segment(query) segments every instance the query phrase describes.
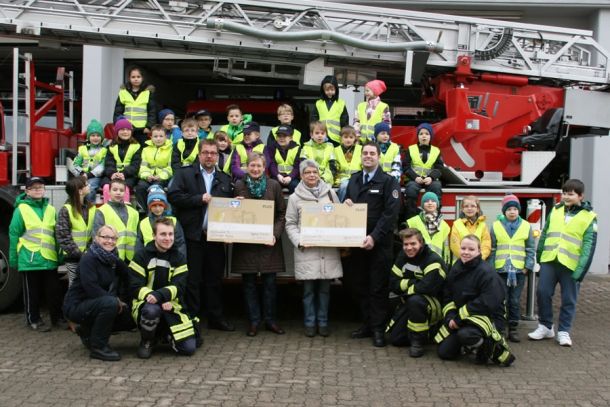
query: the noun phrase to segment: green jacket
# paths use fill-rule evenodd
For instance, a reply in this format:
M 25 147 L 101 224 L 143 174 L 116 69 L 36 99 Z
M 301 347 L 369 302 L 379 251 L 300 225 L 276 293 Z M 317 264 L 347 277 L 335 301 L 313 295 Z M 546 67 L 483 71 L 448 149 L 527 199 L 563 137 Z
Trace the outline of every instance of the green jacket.
M 17 268 L 20 272 L 25 271 L 57 269 L 57 262 L 45 259 L 39 252 L 30 252 L 26 247 L 22 247 L 18 255 L 17 250 L 17 246 L 19 239 L 25 232 L 25 224 L 21 212 L 17 207 L 23 203 L 28 204 L 38 215 L 42 219 L 45 210 L 49 202 L 48 198 L 44 198 L 38 201 L 30 199 L 24 192 L 16 198 L 15 204 L 15 208 L 9 228 L 9 237 L 10 241 L 9 254 L 9 262 L 11 268 Z
M 577 281 L 582 281 L 587 273 L 592 261 L 595 250 L 597 237 L 597 220 L 594 220 L 585 231 L 583 236 L 581 252 L 577 267 L 572 274 L 572 278 Z M 540 262 L 548 229 L 550 222 L 546 221 L 545 225 L 538 243 L 536 257 L 538 262 Z M 579 211 L 584 210 L 591 211 L 593 206 L 587 201 L 583 201 L 581 205 L 565 209 L 566 213 L 570 213 L 572 216 L 576 215 Z M 559 203 L 553 208 L 559 208 L 565 204 Z

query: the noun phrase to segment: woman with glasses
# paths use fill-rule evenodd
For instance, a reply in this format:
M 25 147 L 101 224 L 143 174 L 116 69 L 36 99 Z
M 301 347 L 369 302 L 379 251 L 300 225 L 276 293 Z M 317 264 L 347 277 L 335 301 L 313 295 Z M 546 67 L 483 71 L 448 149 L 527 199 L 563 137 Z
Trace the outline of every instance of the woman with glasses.
M 117 247 L 118 234 L 115 228 L 107 224 L 99 228 L 92 244 L 82 257 L 77 268 L 76 276 L 66 295 L 64 302 L 64 315 L 71 321 L 80 324 L 77 330 L 83 344 L 89 349 L 91 358 L 99 359 L 105 361 L 120 361 L 120 354 L 111 348 L 108 343 L 110 334 L 115 331 L 131 329 L 134 325 L 124 296 L 127 292 L 128 269 L 126 263 L 119 259 Z

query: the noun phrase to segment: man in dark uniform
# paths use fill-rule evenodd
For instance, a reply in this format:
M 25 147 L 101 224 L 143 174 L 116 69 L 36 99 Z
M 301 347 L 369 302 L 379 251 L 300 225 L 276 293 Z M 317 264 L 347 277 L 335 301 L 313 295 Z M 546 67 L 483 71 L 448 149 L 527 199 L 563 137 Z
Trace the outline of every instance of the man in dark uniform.
M 208 318 L 208 328 L 226 331 L 234 331 L 234 326 L 224 318 L 222 299 L 222 282 L 225 266 L 225 248 L 223 243 L 207 241 L 207 210 L 209 202 L 215 197 L 233 197 L 233 186 L 229 176 L 216 168 L 219 155 L 218 148 L 214 140 L 202 140 L 199 145 L 198 161 L 191 166 L 179 170 L 174 176 L 168 192 L 168 197 L 175 210 L 177 218 L 182 226 L 186 240 L 188 271 L 186 301 L 188 309 L 192 317 L 199 317 L 202 310 Z M 205 302 L 203 310 L 200 303 L 202 286 Z
M 365 143 L 362 149 L 362 171 L 353 174 L 348 183 L 345 203 L 349 205 L 356 203 L 367 203 L 367 234 L 361 248 L 353 249 L 346 263 L 346 283 L 351 286 L 352 291 L 359 303 L 363 321 L 363 325 L 351 334 L 352 338 L 373 337 L 373 346 L 382 347 L 386 344 L 384 334 L 388 303 L 388 280 L 393 258 L 392 248 L 393 242 L 392 236 L 400 207 L 400 194 L 399 185 L 396 179 L 382 171 L 379 166 L 380 148 L 376 143 Z

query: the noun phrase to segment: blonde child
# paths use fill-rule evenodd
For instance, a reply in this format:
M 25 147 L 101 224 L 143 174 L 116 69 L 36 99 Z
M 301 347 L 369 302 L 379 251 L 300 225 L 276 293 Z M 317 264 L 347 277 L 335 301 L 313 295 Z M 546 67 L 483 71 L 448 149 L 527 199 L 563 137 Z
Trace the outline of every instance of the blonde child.
M 292 138 L 294 129 L 288 125 L 280 125 L 276 131 L 276 143 L 266 147 L 267 161 L 269 164 L 269 173 L 272 178 L 277 180 L 283 188 L 288 188 L 288 192 L 292 193 L 300 181 L 299 177 L 300 147 Z
M 71 171 L 74 176 L 82 176 L 87 178 L 90 187 L 90 191 L 87 198 L 91 203 L 95 204 L 96 200 L 96 193 L 101 183 L 104 170 L 104 165 L 107 149 L 105 146 L 103 135 L 103 125 L 98 121 L 94 119 L 88 124 L 86 132 L 87 142 L 78 148 L 78 153 L 73 162 L 73 167 Z
M 173 146 L 171 162 L 172 171 L 174 172 L 183 167 L 187 167 L 193 164 L 197 160 L 199 140 L 197 130 L 197 123 L 193 118 L 189 118 L 182 121 L 181 125 L 182 129 L 182 138 Z
M 265 150 L 265 145 L 260 139 L 260 126 L 255 122 L 250 122 L 243 130 L 243 143 L 234 144 L 234 148 L 231 159 L 231 173 L 234 180 L 241 180 L 245 175 L 248 162 L 248 157 L 251 152 L 256 152 L 263 155 Z
M 114 131 L 115 137 L 112 143 L 108 149 L 108 153 L 105 160 L 104 177 L 102 182 L 104 202 L 107 202 L 109 198 L 109 183 L 113 180 L 121 180 L 125 184 L 127 188 L 124 195 L 126 202 L 130 202 L 130 194 L 133 190 L 138 180 L 138 174 L 141 162 L 141 147 L 137 140 L 133 137 L 132 126 L 130 122 L 126 119 L 119 119 L 114 125 Z
M 339 98 L 339 89 L 336 77 L 329 75 L 323 78 L 320 88 L 320 98 L 316 102 L 312 117 L 312 121 L 320 121 L 326 124 L 328 135 L 328 139 L 335 147 L 340 145 L 341 140 L 340 135 L 340 130 L 349 124 L 349 116 L 347 110 L 345 101 Z
M 136 188 L 136 195 L 141 209 L 146 208 L 146 199 L 148 192 L 148 188 L 152 185 L 166 186 L 173 174 L 171 166 L 172 150 L 172 143 L 167 137 L 163 127 L 159 125 L 155 125 L 151 130 L 151 140 L 147 141 L 141 155 L 142 159 L 139 174 L 140 179 Z
M 381 102 L 380 95 L 386 91 L 386 86 L 384 82 L 380 80 L 372 80 L 365 85 L 364 93 L 365 101 L 358 104 L 354 119 L 354 127 L 359 134 L 361 143 L 374 139 L 374 127 L 377 123 L 384 122 L 391 126 L 391 115 L 388 104 Z
M 334 174 L 334 186 L 339 187 L 338 196 L 341 202 L 344 200 L 348 183 L 351 175 L 363 169 L 361 160 L 362 146 L 357 143 L 357 134 L 354 128 L 350 126 L 346 126 L 341 129 L 341 144 L 333 149 L 333 161 L 331 161 L 331 169 Z
M 400 146 L 398 144 L 391 142 L 391 127 L 385 122 L 380 122 L 375 125 L 374 130 L 374 136 L 380 147 L 381 153 L 379 161 L 380 166 L 384 172 L 388 173 L 400 182 L 402 174 L 402 162 L 400 150 Z
M 277 110 L 277 115 L 279 123 L 279 126 L 273 127 L 270 131 L 268 136 L 266 146 L 272 146 L 277 140 L 277 131 L 280 126 L 289 126 L 293 129 L 293 133 L 291 137 L 292 141 L 296 143 L 297 145 L 301 146 L 301 133 L 293 127 L 292 123 L 294 119 L 294 112 L 292 107 L 288 104 L 281 104 Z
M 450 247 L 453 257 L 454 263 L 460 256 L 460 242 L 466 236 L 472 234 L 476 236 L 480 241 L 480 249 L 483 260 L 487 259 L 491 252 L 491 239 L 489 230 L 485 222 L 486 218 L 482 213 L 480 206 L 480 200 L 476 197 L 471 195 L 464 198 L 463 197 L 460 218 L 455 220 L 452 227 L 450 237 Z
M 248 114 L 243 114 L 241 109 L 237 104 L 233 104 L 226 107 L 227 114 L 227 119 L 228 123 L 226 125 L 222 126 L 220 130 L 225 132 L 229 137 L 233 145 L 243 142 L 244 138 L 244 134 L 243 131 L 245 126 L 252 121 L 252 116 Z
M 310 140 L 303 144 L 301 152 L 301 159 L 310 159 L 316 161 L 319 166 L 321 178 L 327 183 L 331 185 L 333 184 L 333 175 L 330 166 L 331 161 L 334 160 L 334 148 L 332 143 L 326 142 L 327 134 L 326 125 L 318 120 L 310 124 Z

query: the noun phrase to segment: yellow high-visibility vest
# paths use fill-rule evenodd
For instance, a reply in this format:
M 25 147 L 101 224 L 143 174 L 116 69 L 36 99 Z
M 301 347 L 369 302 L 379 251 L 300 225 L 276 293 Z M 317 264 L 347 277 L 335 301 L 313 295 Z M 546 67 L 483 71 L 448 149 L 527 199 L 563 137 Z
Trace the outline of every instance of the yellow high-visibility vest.
M 147 107 L 150 97 L 150 90 L 145 90 L 139 93 L 136 99 L 134 100 L 130 92 L 125 89 L 121 89 L 119 92 L 119 98 L 121 103 L 125 106 L 123 115 L 126 117 L 135 128 L 145 128 L 147 121 Z
M 584 234 L 589 226 L 596 219 L 596 215 L 593 211 L 583 210 L 580 211 L 566 223 L 565 220 L 565 205 L 558 208 L 553 208 L 549 217 L 549 225 L 544 243 L 543 251 L 540 262 L 550 262 L 556 259 L 560 263 L 572 271 L 576 270 L 581 253 Z
M 106 156 L 107 152 L 107 147 L 102 147 L 92 158 L 89 154 L 88 149 L 86 145 L 81 145 L 78 149 L 78 154 L 83 158 L 83 162 L 81 167 L 84 172 L 88 172 L 98 166 L 102 162 L 103 162 Z
M 440 149 L 434 146 L 430 146 L 430 152 L 427 161 L 424 163 L 421 158 L 420 153 L 419 146 L 416 144 L 412 144 L 414 145 L 409 146 L 409 153 L 411 160 L 411 166 L 416 173 L 421 177 L 427 177 L 431 171 L 435 162 L 438 158 L 440 154 Z
M 91 242 L 94 219 L 96 208 L 93 204 L 88 210 L 88 218 L 86 224 L 80 212 L 75 218 L 72 210 L 72 206 L 67 203 L 64 206 L 68 212 L 72 230 L 71 232 L 73 240 L 81 252 L 85 252 L 88 245 Z
M 372 140 L 374 136 L 374 128 L 376 124 L 383 121 L 383 114 L 385 110 L 390 108 L 385 102 L 379 102 L 369 119 L 367 119 L 366 109 L 367 107 L 367 102 L 361 102 L 358 106 L 358 116 L 360 124 L 360 140 L 363 144 L 367 140 Z
M 25 203 L 20 203 L 18 207 L 23 219 L 25 227 L 25 233 L 19 237 L 17 245 L 17 254 L 23 246 L 33 253 L 40 252 L 41 256 L 47 260 L 56 262 L 58 258 L 55 237 L 56 212 L 54 207 L 50 204 L 46 205 L 42 220 L 35 211 L 35 210 Z
M 184 153 L 186 146 L 184 140 L 180 139 L 176 144 L 175 148 L 180 152 L 181 166 L 187 166 L 193 164 L 198 155 L 199 145 L 199 140 L 198 138 L 193 149 L 190 154 L 186 157 L 184 157 Z
M 296 146 L 287 151 L 286 159 L 282 158 L 281 152 L 277 148 L 274 156 L 277 166 L 279 173 L 283 174 L 290 174 L 294 168 L 294 166 L 300 147 Z
M 139 176 L 141 179 L 145 179 L 149 176 L 159 176 L 161 180 L 167 180 L 172 176 L 173 172 L 171 167 L 172 143 L 170 140 L 166 140 L 162 146 L 158 147 L 153 144 L 151 140 L 146 141 L 147 146 L 142 151 L 141 155 L 142 159 L 141 165 L 139 171 Z
M 240 168 L 244 171 L 246 171 L 247 166 L 248 162 L 248 153 L 245 146 L 242 144 L 237 144 L 235 147 L 235 152 L 239 155 L 241 162 Z M 257 152 L 261 154 L 263 154 L 264 150 L 264 144 L 258 144 L 250 151 L 253 152 Z
M 493 229 L 496 239 L 496 250 L 494 268 L 501 269 L 505 264 L 507 259 L 510 259 L 512 265 L 517 269 L 524 269 L 526 256 L 525 243 L 528 239 L 531 227 L 529 222 L 522 220 L 519 227 L 511 238 L 507 233 L 501 221 L 498 220 L 493 223 Z
M 124 160 L 121 160 L 118 150 L 118 145 L 114 145 L 108 148 L 115 160 L 116 164 L 117 171 L 123 171 L 126 166 L 130 165 L 133 158 L 137 152 L 141 147 L 139 143 L 133 143 L 128 146 L 127 151 L 125 155 Z
M 150 242 L 154 240 L 154 235 L 152 225 L 149 217 L 147 216 L 146 218 L 140 221 L 139 226 L 140 232 L 141 232 L 144 245 L 145 246 Z M 168 216 L 165 218 L 171 219 L 175 227 L 177 223 L 176 218 L 172 216 Z
M 392 171 L 392 165 L 396 156 L 401 153 L 398 144 L 394 143 L 391 143 L 387 150 L 385 154 L 383 153 L 380 155 L 379 164 L 384 172 L 388 173 Z
M 101 211 L 104 216 L 105 224 L 113 226 L 118 232 L 117 248 L 119 253 L 119 258 L 123 260 L 131 260 L 134 255 L 139 217 L 138 212 L 130 206 L 126 205 L 128 216 L 127 224 L 124 224 L 121 219 L 112 207 L 108 204 L 104 204 L 97 210 Z
M 228 124 L 221 126 L 220 131 L 226 132 L 229 137 L 232 145 L 235 145 L 239 143 L 243 143 L 244 139 L 244 136 L 243 131 L 233 135 L 233 139 L 232 136 L 230 132 L 229 131 L 229 124 Z
M 337 174 L 335 178 L 335 185 L 339 185 L 340 182 L 345 179 L 349 179 L 351 175 L 361 170 L 362 168 L 362 163 L 361 159 L 362 147 L 361 145 L 356 145 L 353 152 L 351 161 L 348 163 L 345 157 L 345 155 L 341 146 L 334 147 L 334 155 L 338 165 L 338 169 Z
M 328 137 L 336 143 L 340 143 L 340 132 L 341 128 L 340 123 L 341 115 L 345 109 L 346 105 L 344 99 L 338 99 L 332 103 L 331 108 L 328 109 L 325 101 L 321 99 L 316 101 L 316 107 L 320 121 L 326 124 L 327 132 Z
M 450 233 L 450 228 L 446 222 L 442 220 L 439 225 L 439 231 L 431 237 L 426 226 L 419 215 L 415 215 L 407 220 L 407 226 L 419 230 L 424 238 L 424 242 L 436 253 L 447 262 L 449 255 L 448 238 Z

